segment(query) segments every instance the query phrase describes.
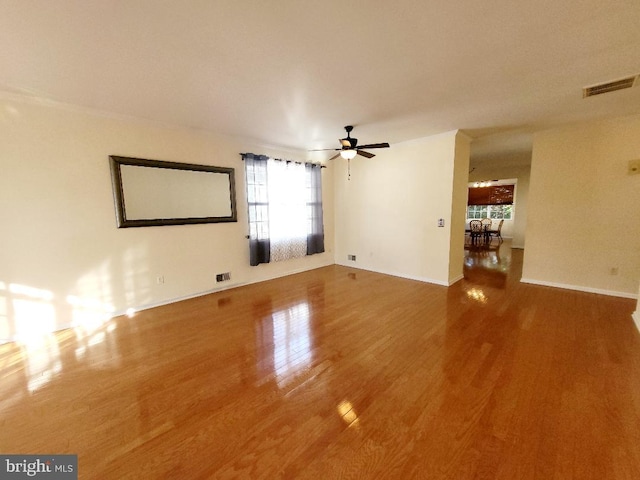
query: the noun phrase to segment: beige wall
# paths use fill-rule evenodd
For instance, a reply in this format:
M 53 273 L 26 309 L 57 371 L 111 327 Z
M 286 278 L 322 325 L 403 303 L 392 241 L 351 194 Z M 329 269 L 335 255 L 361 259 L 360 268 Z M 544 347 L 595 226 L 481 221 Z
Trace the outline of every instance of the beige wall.
M 526 233 L 527 245 L 524 258 L 523 281 L 621 296 L 636 297 L 640 277 L 640 175 L 627 175 L 627 162 L 640 157 L 640 116 L 631 116 L 608 121 L 587 123 L 538 133 L 534 137 L 527 226 Z M 611 268 L 617 269 L 617 275 L 611 275 Z
M 0 220 L 3 228 L 0 237 L 0 339 L 14 338 L 20 332 L 64 327 L 76 322 L 100 323 L 111 312 L 159 304 L 224 287 L 263 280 L 333 263 L 333 183 L 330 169 L 323 169 L 326 245 L 327 253 L 290 261 L 250 267 L 248 257 L 246 202 L 243 165 L 238 153 L 248 151 L 304 161 L 305 153 L 275 151 L 235 139 L 106 116 L 67 107 L 45 105 L 8 95 L 0 99 Z M 231 167 L 236 169 L 238 223 L 116 229 L 115 217 L 108 158 L 111 154 L 145 158 Z M 231 282 L 216 285 L 215 274 L 231 271 Z M 157 275 L 164 276 L 164 284 L 156 284 Z
M 461 134 L 456 131 L 393 145 L 387 150 L 378 150 L 372 160 L 359 157 L 351 161 L 351 180 L 347 179 L 347 162 L 336 158 L 334 172 L 336 203 L 335 219 L 336 249 L 336 263 L 446 285 L 462 276 L 462 256 L 458 261 L 451 244 L 462 253 L 464 239 L 463 223 L 454 223 L 453 219 L 463 214 L 465 194 L 458 192 L 455 198 L 456 208 L 452 208 L 454 188 L 466 190 L 468 174 L 468 141 L 456 140 Z M 439 218 L 445 219 L 445 228 L 438 227 Z M 349 254 L 356 255 L 355 263 L 346 259 Z M 456 154 L 459 162 L 456 170 Z
M 463 227 L 466 219 L 466 210 L 468 198 L 469 165 L 470 151 L 470 137 L 459 131 L 455 140 L 454 173 L 452 186 L 453 190 L 451 205 L 451 220 L 448 225 L 451 233 L 451 238 L 449 248 L 449 285 L 463 278 L 463 265 L 465 253 L 464 249 L 465 237 L 465 232 Z

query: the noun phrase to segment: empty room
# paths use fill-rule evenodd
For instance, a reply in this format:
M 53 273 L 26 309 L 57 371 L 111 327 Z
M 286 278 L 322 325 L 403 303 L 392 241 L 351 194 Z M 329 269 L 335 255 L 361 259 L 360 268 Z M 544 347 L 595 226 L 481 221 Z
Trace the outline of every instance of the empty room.
M 412 1 L 297 2 L 9 1 L 0 6 L 0 478 L 112 479 L 639 479 L 640 471 L 640 181 L 640 8 L 633 2 L 568 1 L 553 3 Z

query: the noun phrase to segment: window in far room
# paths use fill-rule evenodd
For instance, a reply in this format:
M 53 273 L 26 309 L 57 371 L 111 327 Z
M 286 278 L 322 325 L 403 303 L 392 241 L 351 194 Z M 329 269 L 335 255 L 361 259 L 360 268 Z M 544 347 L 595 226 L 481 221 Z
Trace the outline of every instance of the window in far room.
M 514 204 L 515 180 L 487 181 L 470 183 L 468 190 L 467 220 L 487 218 L 501 220 L 512 220 L 514 213 Z
M 470 205 L 467 209 L 467 219 L 480 219 L 484 218 L 499 219 L 504 219 L 508 220 L 512 219 L 513 205 Z

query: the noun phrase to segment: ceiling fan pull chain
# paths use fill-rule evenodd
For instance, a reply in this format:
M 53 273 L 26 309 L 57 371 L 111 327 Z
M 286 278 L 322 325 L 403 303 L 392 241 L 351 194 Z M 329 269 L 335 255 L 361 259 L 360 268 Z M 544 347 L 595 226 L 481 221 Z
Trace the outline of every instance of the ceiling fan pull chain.
M 350 159 L 348 159 L 348 180 L 350 180 Z

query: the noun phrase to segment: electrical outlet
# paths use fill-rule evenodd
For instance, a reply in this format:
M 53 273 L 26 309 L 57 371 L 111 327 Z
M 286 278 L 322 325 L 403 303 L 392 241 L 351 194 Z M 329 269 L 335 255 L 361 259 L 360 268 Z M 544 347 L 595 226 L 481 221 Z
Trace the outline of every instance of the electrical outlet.
M 610 270 L 610 275 L 612 275 L 613 276 L 618 275 L 619 271 L 618 267 L 611 267 Z
M 349 261 L 356 261 L 356 255 L 350 254 L 349 253 L 347 257 Z
M 628 173 L 629 175 L 636 174 L 640 174 L 640 159 L 636 160 L 630 160 L 628 163 Z
M 158 275 L 156 279 L 158 285 L 159 284 L 164 284 L 164 276 L 162 275 Z

